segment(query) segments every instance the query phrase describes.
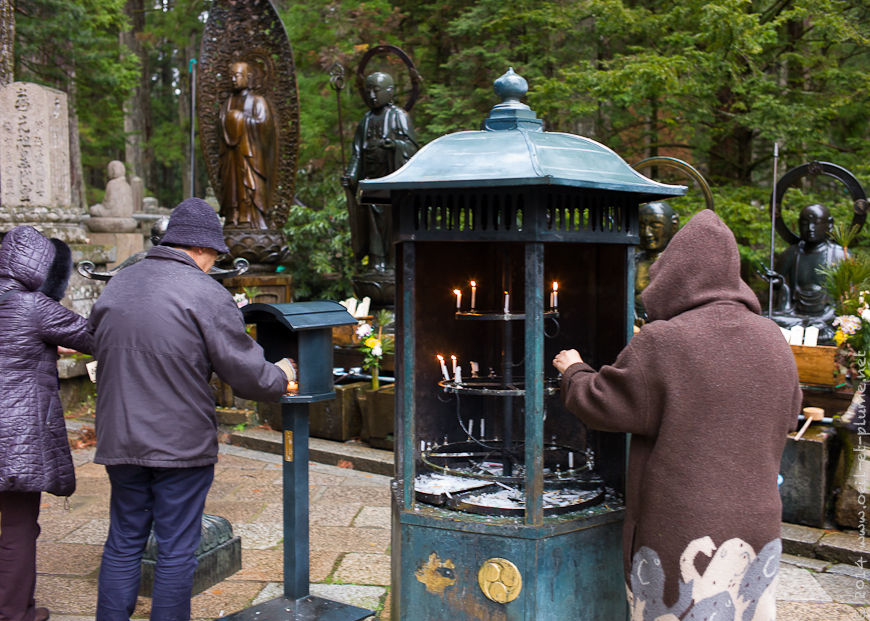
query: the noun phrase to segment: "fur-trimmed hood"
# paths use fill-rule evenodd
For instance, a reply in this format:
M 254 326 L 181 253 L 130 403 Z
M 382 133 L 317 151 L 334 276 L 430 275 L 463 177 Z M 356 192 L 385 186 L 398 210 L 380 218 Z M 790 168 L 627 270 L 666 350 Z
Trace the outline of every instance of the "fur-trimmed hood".
M 68 284 L 72 268 L 72 256 L 70 248 L 60 239 L 48 239 L 31 226 L 22 225 L 14 228 L 5 235 L 0 250 L 0 293 L 10 290 L 39 291 L 57 301 L 63 297 Z

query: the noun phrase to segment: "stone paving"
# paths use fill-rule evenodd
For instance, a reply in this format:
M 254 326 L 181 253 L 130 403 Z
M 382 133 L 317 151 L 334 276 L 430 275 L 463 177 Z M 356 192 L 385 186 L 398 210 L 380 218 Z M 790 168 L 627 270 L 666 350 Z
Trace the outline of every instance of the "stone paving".
M 389 619 L 390 547 L 389 477 L 315 463 L 310 464 L 310 502 L 311 594 L 376 610 L 373 620 Z M 192 599 L 192 616 L 196 619 L 213 619 L 279 596 L 283 588 L 281 462 L 277 455 L 222 444 L 215 480 L 206 504 L 206 512 L 226 517 L 242 540 L 242 570 Z M 37 604 L 52 610 L 52 619 L 74 621 L 94 619 L 98 568 L 108 525 L 109 484 L 103 467 L 92 463 L 92 449 L 74 450 L 79 489 L 65 508 L 65 500 L 44 494 L 40 520 L 42 531 L 38 546 Z M 785 554 L 781 566 L 778 594 L 778 621 L 858 621 L 870 619 L 867 575 L 861 565 Z M 140 597 L 134 617 L 148 618 L 150 599 Z
M 371 609 L 377 613 L 372 619 L 389 619 L 390 539 L 389 477 L 311 462 L 309 472 L 310 500 L 310 591 L 314 595 Z M 280 596 L 283 590 L 283 568 L 282 473 L 280 456 L 222 444 L 214 482 L 206 502 L 206 512 L 227 518 L 242 541 L 242 570 L 192 599 L 192 619 L 214 619 Z M 44 493 L 40 518 L 42 533 L 38 541 L 36 603 L 51 610 L 53 620 L 75 621 L 95 618 L 98 567 L 109 523 L 109 483 L 103 466 L 92 463 L 93 449 L 73 450 L 78 486 L 66 509 L 64 500 Z M 151 600 L 140 596 L 134 618 L 148 618 Z

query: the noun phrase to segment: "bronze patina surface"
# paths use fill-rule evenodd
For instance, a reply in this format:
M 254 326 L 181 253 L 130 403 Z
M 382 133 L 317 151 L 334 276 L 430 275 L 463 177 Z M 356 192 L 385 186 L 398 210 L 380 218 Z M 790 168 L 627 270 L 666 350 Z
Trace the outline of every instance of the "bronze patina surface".
M 197 86 L 197 106 L 202 150 L 210 181 L 220 202 L 222 215 L 226 220 L 225 232 L 233 256 L 246 256 L 253 265 L 278 263 L 284 254 L 282 231 L 294 197 L 299 138 L 298 99 L 293 53 L 282 22 L 270 0 L 217 0 L 210 8 L 200 51 L 200 74 Z

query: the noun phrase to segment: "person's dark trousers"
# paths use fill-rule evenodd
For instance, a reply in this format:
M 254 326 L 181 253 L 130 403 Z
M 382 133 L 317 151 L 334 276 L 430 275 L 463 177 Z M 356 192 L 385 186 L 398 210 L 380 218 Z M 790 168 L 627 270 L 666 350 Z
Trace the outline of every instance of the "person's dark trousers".
M 8 492 L 0 492 L 0 621 L 33 621 L 35 614 L 34 594 L 36 581 L 36 541 L 40 531 L 38 521 L 41 492 Z
M 106 465 L 111 485 L 110 525 L 99 574 L 96 620 L 101 621 L 128 620 L 133 613 L 140 584 L 142 555 L 153 523 L 158 549 L 155 570 L 150 620 L 155 621 L 187 621 L 190 617 L 190 601 L 196 562 L 195 553 L 201 538 L 201 519 L 207 494 L 214 477 L 214 465 L 191 468 L 153 468 L 130 465 Z

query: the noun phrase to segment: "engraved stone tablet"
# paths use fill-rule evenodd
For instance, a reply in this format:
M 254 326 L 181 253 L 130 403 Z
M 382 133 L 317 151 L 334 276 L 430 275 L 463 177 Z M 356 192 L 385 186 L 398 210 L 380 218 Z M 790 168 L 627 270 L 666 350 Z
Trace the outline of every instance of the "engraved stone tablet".
M 13 82 L 0 88 L 0 232 L 5 232 L 20 224 L 31 224 L 48 236 L 59 238 L 69 242 L 83 242 L 85 234 L 80 224 L 81 214 L 71 207 L 68 112 L 66 94 L 57 90 L 26 82 Z

